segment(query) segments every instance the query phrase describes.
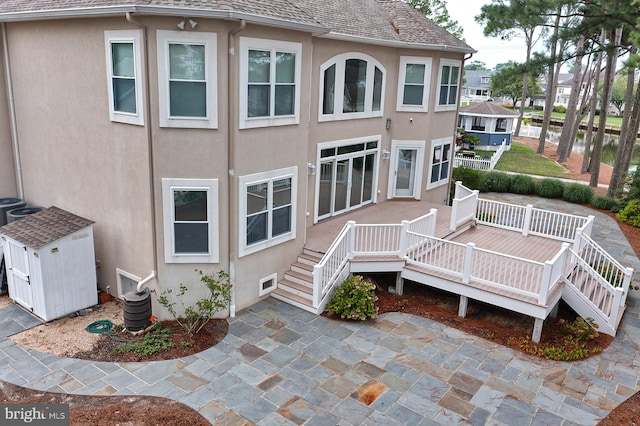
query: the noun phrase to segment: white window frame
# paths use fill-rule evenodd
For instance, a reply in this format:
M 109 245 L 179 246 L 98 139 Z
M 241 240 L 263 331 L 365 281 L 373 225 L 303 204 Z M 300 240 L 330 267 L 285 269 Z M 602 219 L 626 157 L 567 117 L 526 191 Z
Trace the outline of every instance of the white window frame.
M 105 42 L 106 63 L 110 121 L 117 122 L 144 126 L 144 116 L 142 86 L 142 74 L 141 45 L 142 35 L 140 30 L 110 30 L 104 32 Z M 133 46 L 134 64 L 135 98 L 136 112 L 132 113 L 128 112 L 115 110 L 115 96 L 113 88 L 113 70 L 112 43 L 131 43 Z
M 435 188 L 449 183 L 451 179 L 451 175 L 454 151 L 453 153 L 453 137 L 445 137 L 433 140 L 432 139 L 429 160 L 429 167 L 427 179 L 427 190 Z M 441 148 L 446 145 L 450 145 L 449 150 L 448 166 L 447 179 L 440 179 L 432 184 L 431 179 L 433 171 L 433 159 L 435 150 L 439 147 Z
M 163 178 L 162 183 L 163 206 L 164 243 L 165 263 L 219 263 L 219 218 L 218 179 L 185 179 Z M 208 253 L 175 253 L 174 222 L 175 213 L 173 192 L 176 190 L 191 191 L 207 191 L 208 248 Z
M 294 167 L 285 168 L 266 172 L 242 176 L 239 179 L 239 231 L 238 235 L 239 247 L 239 258 L 277 245 L 296 238 L 297 195 L 297 187 L 298 169 L 295 165 Z M 266 240 L 247 245 L 246 241 L 247 189 L 249 186 L 265 182 L 269 182 L 269 200 L 272 196 L 272 182 L 280 179 L 291 178 L 291 231 L 286 233 L 271 237 L 272 205 L 268 207 L 268 231 Z
M 241 37 L 239 43 L 240 50 L 239 103 L 239 128 L 242 129 L 299 124 L 300 120 L 301 65 L 302 61 L 302 43 L 275 40 L 245 37 Z M 271 52 L 272 57 L 278 52 L 295 54 L 295 75 L 294 114 L 279 116 L 275 115 L 275 61 L 271 61 L 270 76 L 270 115 L 262 117 L 248 117 L 248 72 L 249 50 L 259 50 Z
M 217 76 L 217 34 L 209 32 L 192 32 L 157 30 L 158 87 L 159 115 L 159 127 L 190 128 L 207 128 L 214 129 L 218 128 Z M 206 94 L 206 117 L 170 117 L 169 70 L 169 44 L 180 44 L 196 44 L 205 46 L 205 72 Z
M 387 72 L 381 63 L 374 58 L 366 54 L 358 52 L 348 52 L 333 57 L 321 65 L 319 79 L 319 87 L 318 122 L 328 121 L 357 119 L 383 116 L 385 104 L 385 93 Z M 367 62 L 367 72 L 365 92 L 365 108 L 363 112 L 359 112 L 343 113 L 343 97 L 345 70 L 345 62 L 350 59 L 362 60 Z M 335 83 L 334 106 L 332 114 L 323 114 L 324 88 L 324 77 L 325 71 L 335 64 Z M 375 72 L 376 66 L 382 73 L 382 83 L 380 105 L 380 111 L 373 111 L 373 99 Z
M 274 274 L 268 276 L 260 279 L 259 282 L 259 297 L 265 296 L 266 295 L 277 289 L 278 278 L 278 274 L 274 272 Z M 263 289 L 263 284 L 269 281 L 273 281 L 273 285 L 265 289 Z
M 432 58 L 408 56 L 403 56 L 400 58 L 399 79 L 397 92 L 397 111 L 414 112 L 428 112 L 428 108 L 430 91 L 430 86 L 432 66 Z M 404 104 L 404 92 L 407 64 L 424 65 L 425 69 L 423 85 L 423 96 L 421 105 L 412 105 Z
M 435 98 L 435 112 L 449 111 L 453 111 L 457 109 L 459 102 L 460 97 L 462 76 L 463 72 L 462 67 L 462 61 L 458 60 L 445 59 L 441 59 L 437 83 L 437 95 Z M 451 104 L 445 104 L 441 105 L 439 104 L 441 85 L 441 80 L 444 66 L 454 67 L 458 67 L 458 78 L 457 85 L 458 89 L 455 103 Z

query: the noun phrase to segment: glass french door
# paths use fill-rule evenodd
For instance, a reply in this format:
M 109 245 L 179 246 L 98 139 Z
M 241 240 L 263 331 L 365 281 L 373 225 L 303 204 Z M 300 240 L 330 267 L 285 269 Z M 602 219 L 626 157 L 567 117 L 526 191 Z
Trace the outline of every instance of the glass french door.
M 377 142 L 375 143 L 359 144 L 323 150 L 319 170 L 318 211 L 317 220 L 326 218 L 352 210 L 373 202 L 375 170 L 377 150 Z

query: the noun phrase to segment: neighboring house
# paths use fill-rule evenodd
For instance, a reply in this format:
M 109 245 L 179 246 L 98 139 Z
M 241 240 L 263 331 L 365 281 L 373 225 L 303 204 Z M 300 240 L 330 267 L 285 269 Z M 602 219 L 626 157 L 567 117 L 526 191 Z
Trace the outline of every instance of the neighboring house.
M 301 0 L 252 1 L 111 0 L 0 1 L 3 43 L 0 96 L 0 197 L 18 196 L 31 204 L 59 207 L 93 221 L 99 288 L 117 296 L 133 290 L 140 283 L 157 293 L 185 282 L 190 288 L 185 300 L 189 304 L 207 294 L 193 269 L 229 271 L 234 285 L 231 314 L 267 296 L 302 251 L 309 231 L 320 221 L 391 199 L 418 199 L 443 205 L 449 198 L 451 163 L 463 61 L 474 50 L 400 1 L 351 0 L 340 2 Z M 169 316 L 153 299 L 153 313 L 161 319 Z
M 483 71 L 471 71 L 465 70 L 461 97 L 461 103 L 463 104 L 482 102 L 487 101 L 492 99 L 491 92 L 491 78 L 494 72 L 489 70 Z
M 503 144 L 510 147 L 515 120 L 520 114 L 516 111 L 505 108 L 492 102 L 487 101 L 481 103 L 475 104 L 460 108 L 459 112 L 458 127 L 464 129 L 465 134 L 477 135 L 480 143 L 475 147 L 478 149 L 494 150 L 498 147 Z

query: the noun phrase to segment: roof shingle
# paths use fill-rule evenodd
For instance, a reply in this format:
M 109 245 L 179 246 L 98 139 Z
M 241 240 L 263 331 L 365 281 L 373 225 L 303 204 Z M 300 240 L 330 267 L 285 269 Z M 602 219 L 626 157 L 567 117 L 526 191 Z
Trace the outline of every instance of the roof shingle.
M 94 223 L 93 221 L 78 216 L 57 207 L 53 206 L 0 227 L 0 233 L 21 243 L 28 247 L 35 249 L 39 249 L 44 246 L 82 229 Z
M 411 47 L 423 47 L 442 50 L 451 49 L 461 52 L 474 52 L 475 50 L 420 13 L 401 0 L 203 0 L 0 0 L 0 21 L 14 19 L 31 19 L 29 14 L 37 14 L 39 19 L 58 16 L 71 15 L 75 12 L 80 16 L 85 16 L 130 8 L 137 13 L 148 14 L 159 13 L 158 8 L 176 9 L 176 13 L 180 13 L 185 16 L 192 14 L 205 17 L 210 13 L 212 17 L 221 12 L 244 14 L 251 16 L 271 18 L 286 23 L 307 25 L 314 32 L 323 28 L 333 34 L 351 36 L 368 39 L 372 42 L 390 42 L 411 44 Z

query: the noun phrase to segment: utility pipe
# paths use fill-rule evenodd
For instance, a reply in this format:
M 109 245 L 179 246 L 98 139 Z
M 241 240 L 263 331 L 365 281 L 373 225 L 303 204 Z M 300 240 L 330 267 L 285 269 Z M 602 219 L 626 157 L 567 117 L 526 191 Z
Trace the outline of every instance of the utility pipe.
M 235 196 L 236 192 L 235 177 L 235 127 L 233 124 L 233 112 L 235 109 L 235 97 L 234 95 L 237 84 L 232 84 L 232 79 L 237 75 L 235 71 L 236 56 L 235 55 L 235 35 L 244 30 L 246 26 L 246 21 L 242 18 L 238 27 L 231 30 L 228 34 L 228 55 L 227 64 L 229 83 L 227 86 L 227 120 L 228 142 L 228 195 L 228 216 L 229 225 L 231 225 L 231 221 L 237 218 L 237 212 L 235 208 L 236 202 Z M 238 227 L 227 226 L 229 251 L 229 271 L 230 281 L 232 285 L 231 294 L 231 301 L 229 311 L 230 317 L 235 317 L 236 308 L 235 287 L 235 268 L 237 248 L 235 243 L 236 239 L 234 235 L 234 231 Z
M 22 172 L 18 133 L 16 116 L 14 94 L 12 84 L 12 78 L 7 36 L 6 23 L 2 21 L 1 25 L 2 31 L 5 68 L 6 86 L 8 101 L 8 105 L 10 116 L 10 127 L 14 156 L 14 163 L 17 182 L 18 197 L 24 200 L 24 193 L 23 176 Z
M 145 284 L 149 282 L 153 279 L 156 278 L 156 270 L 153 270 L 150 275 L 146 277 L 137 284 L 136 289 L 136 293 L 140 293 L 144 292 L 147 288 L 146 289 Z
M 133 19 L 131 12 L 126 12 L 126 20 L 140 28 L 143 34 L 143 38 L 142 43 L 144 59 L 144 98 L 143 103 L 148 155 L 148 176 L 149 186 L 150 214 L 153 269 L 150 275 L 138 283 L 137 288 L 137 292 L 143 291 L 143 285 L 157 277 L 158 263 L 158 249 L 156 229 L 155 200 L 155 192 L 154 190 L 155 176 L 153 160 L 153 143 L 150 106 L 149 60 L 148 37 L 147 27 L 139 21 Z

